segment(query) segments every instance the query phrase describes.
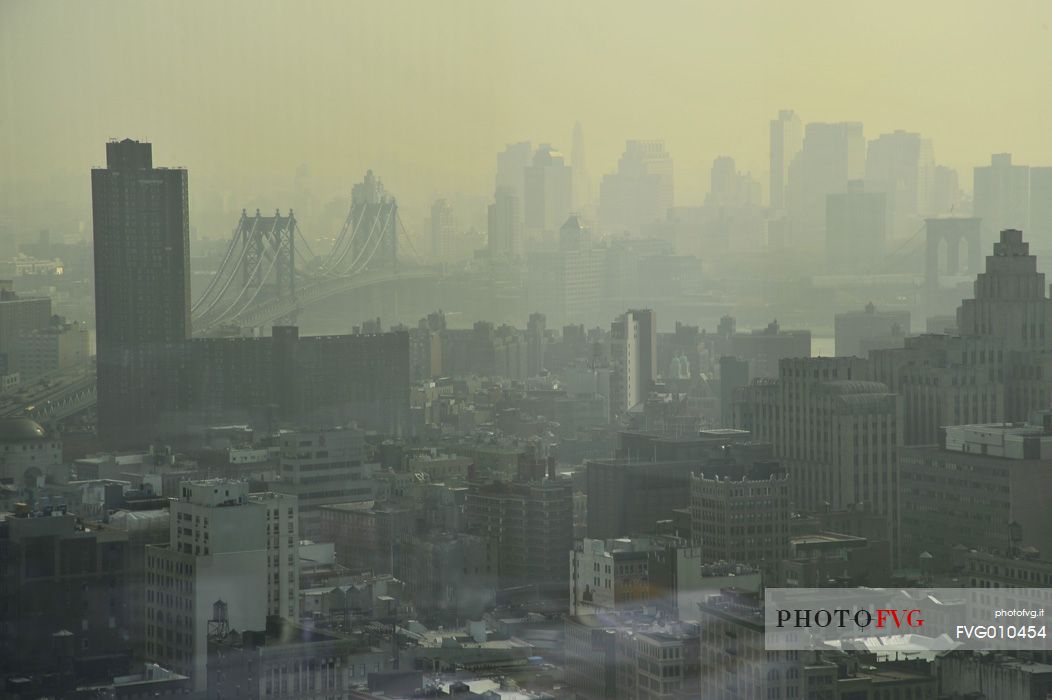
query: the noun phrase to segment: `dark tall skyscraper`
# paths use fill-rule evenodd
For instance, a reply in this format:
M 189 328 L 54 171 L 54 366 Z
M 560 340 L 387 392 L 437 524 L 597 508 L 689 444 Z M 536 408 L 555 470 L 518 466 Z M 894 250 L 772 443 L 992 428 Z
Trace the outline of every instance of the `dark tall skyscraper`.
M 186 169 L 153 168 L 151 144 L 128 140 L 107 143 L 107 167 L 92 170 L 92 189 L 96 311 L 98 393 L 98 433 L 105 446 L 140 443 L 150 437 L 163 411 L 176 403 L 174 366 L 166 360 L 191 333 L 189 269 L 188 184 Z

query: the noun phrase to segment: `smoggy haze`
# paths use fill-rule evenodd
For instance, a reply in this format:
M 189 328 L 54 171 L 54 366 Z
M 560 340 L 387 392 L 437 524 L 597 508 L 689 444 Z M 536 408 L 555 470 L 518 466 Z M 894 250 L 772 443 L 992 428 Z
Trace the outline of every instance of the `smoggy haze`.
M 806 121 L 862 120 L 867 139 L 900 127 L 933 138 L 936 159 L 960 170 L 963 187 L 970 188 L 971 166 L 986 163 L 991 152 L 1012 152 L 1020 162 L 1052 162 L 1048 120 L 1052 103 L 1052 4 L 1040 0 L 1003 2 L 993 14 L 986 3 L 931 2 L 809 3 L 737 2 L 630 3 L 397 3 L 149 2 L 58 3 L 3 0 L 0 4 L 0 206 L 9 209 L 43 198 L 41 183 L 60 186 L 49 195 L 88 201 L 83 173 L 103 161 L 99 145 L 110 137 L 145 137 L 157 144 L 158 162 L 188 166 L 192 201 L 221 192 L 238 201 L 288 190 L 299 166 L 308 165 L 311 188 L 320 199 L 345 194 L 367 167 L 376 170 L 409 210 L 413 229 L 433 197 L 459 192 L 488 199 L 492 194 L 495 153 L 512 141 L 548 142 L 567 151 L 574 121 L 584 124 L 592 182 L 613 169 L 626 138 L 663 138 L 676 161 L 677 205 L 702 201 L 712 158 L 726 153 L 766 185 L 768 120 L 781 108 L 792 107 Z

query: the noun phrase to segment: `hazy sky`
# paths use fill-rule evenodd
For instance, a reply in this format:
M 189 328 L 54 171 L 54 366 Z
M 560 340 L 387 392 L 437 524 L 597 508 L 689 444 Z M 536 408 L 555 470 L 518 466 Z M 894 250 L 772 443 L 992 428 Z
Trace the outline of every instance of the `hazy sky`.
M 40 182 L 60 175 L 89 187 L 87 168 L 103 162 L 106 138 L 127 136 L 151 139 L 158 164 L 188 166 L 194 186 L 241 193 L 288 187 L 299 165 L 308 164 L 314 189 L 323 197 L 346 190 L 371 166 L 406 205 L 422 210 L 431 197 L 457 191 L 480 194 L 491 190 L 496 152 L 513 140 L 548 141 L 568 151 L 573 121 L 583 122 L 592 181 L 613 168 L 626 138 L 665 138 L 677 168 L 677 204 L 701 202 L 712 158 L 727 153 L 766 183 L 767 123 L 780 108 L 794 108 L 805 121 L 863 120 L 867 139 L 898 127 L 921 132 L 934 140 L 936 159 L 962 169 L 962 183 L 970 183 L 970 169 L 996 151 L 1012 151 L 1019 162 L 1052 165 L 1052 4 L 1049 0 L 845 2 L 841 1 L 541 2 L 267 2 L 263 1 L 63 2 L 0 0 L 0 184 L 10 205 L 16 182 Z

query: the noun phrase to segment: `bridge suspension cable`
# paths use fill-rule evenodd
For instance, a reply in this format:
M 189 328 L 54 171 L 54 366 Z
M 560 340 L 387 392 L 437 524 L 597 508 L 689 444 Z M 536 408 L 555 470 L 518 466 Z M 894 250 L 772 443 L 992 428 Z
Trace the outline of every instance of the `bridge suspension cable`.
M 329 274 L 348 274 L 352 272 L 358 260 L 367 248 L 374 235 L 379 220 L 379 216 L 374 216 L 369 232 L 365 241 L 355 257 L 347 267 L 343 266 L 344 260 L 351 254 L 354 249 L 354 242 L 360 236 L 361 220 L 364 215 L 365 207 L 363 206 L 360 212 L 358 219 L 351 234 L 351 238 L 348 243 L 339 259 L 334 264 L 334 268 L 325 271 Z
M 348 270 L 348 274 L 353 274 L 359 271 L 363 271 L 366 269 L 381 246 L 383 238 L 383 232 L 387 227 L 390 222 L 390 217 L 392 216 L 393 208 L 389 208 L 388 213 L 378 235 L 372 251 L 360 268 L 356 268 L 356 264 L 358 260 L 365 251 L 368 245 L 368 240 L 359 254 Z M 376 217 L 377 221 L 380 218 Z
M 917 243 L 926 229 L 926 223 L 921 225 L 917 231 L 911 236 L 905 240 L 893 251 L 885 256 L 885 264 L 891 267 L 896 266 L 901 259 L 905 258 L 911 248 Z
M 219 292 L 207 307 L 193 314 L 197 317 L 204 317 L 211 312 L 226 295 L 234 279 L 237 275 L 237 271 L 241 266 L 247 254 L 248 249 L 248 245 L 243 243 L 241 253 L 237 261 L 227 275 L 224 283 Z
M 249 280 L 256 279 L 266 279 L 266 277 L 262 278 L 258 278 L 257 276 L 267 256 L 265 249 L 257 261 L 255 266 L 247 277 L 244 284 L 235 298 L 233 305 L 236 305 L 246 292 L 251 285 Z M 226 292 L 232 282 L 237 275 L 237 270 L 240 266 L 240 260 L 239 265 L 233 270 L 220 294 L 205 311 L 200 314 L 200 318 L 204 319 L 218 303 L 226 297 Z M 241 259 L 244 259 L 248 247 L 245 243 Z M 256 225 L 253 224 L 253 231 Z M 277 256 L 273 257 L 276 261 Z
M 271 256 L 270 265 L 266 273 L 260 278 L 261 282 L 255 288 L 253 295 L 235 312 L 230 313 L 239 303 L 251 286 L 247 282 L 233 303 L 216 317 L 208 320 L 204 327 L 213 327 L 221 323 L 228 318 L 235 317 L 251 306 L 265 286 L 265 282 L 270 276 L 280 257 L 278 253 L 281 246 Z M 250 279 L 254 279 L 256 273 L 267 256 L 264 250 Z
M 205 301 L 216 287 L 219 281 L 222 277 L 227 264 L 232 256 L 238 240 L 238 233 L 242 227 L 244 222 L 244 213 L 243 217 L 235 228 L 233 234 L 231 241 L 220 264 L 205 290 L 203 294 L 191 305 L 191 313 L 195 312 Z
M 411 253 L 412 253 L 414 262 L 419 265 L 422 261 L 404 225 L 400 216 L 397 217 L 397 218 L 400 229 L 406 241 L 409 245 Z
M 307 258 L 300 253 L 299 256 L 302 259 L 309 260 L 313 262 L 317 257 L 314 253 L 306 237 L 302 232 L 297 221 L 295 224 L 295 229 L 294 234 L 297 235 L 293 238 L 297 243 L 301 241 L 309 254 L 309 258 Z
M 347 254 L 353 247 L 353 242 L 358 233 L 361 220 L 364 215 L 365 207 L 360 208 L 357 220 L 353 220 L 353 207 L 349 211 L 337 239 L 321 267 L 321 271 L 328 271 L 340 264 Z M 348 230 L 351 234 L 348 239 Z

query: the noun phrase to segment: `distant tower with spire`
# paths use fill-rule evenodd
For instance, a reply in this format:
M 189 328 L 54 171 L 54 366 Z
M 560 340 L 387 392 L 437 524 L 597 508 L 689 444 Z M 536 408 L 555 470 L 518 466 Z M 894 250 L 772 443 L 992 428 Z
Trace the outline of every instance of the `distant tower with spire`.
M 583 127 L 578 120 L 573 127 L 571 143 L 571 163 L 573 171 L 573 205 L 574 211 L 580 214 L 590 222 L 593 218 L 593 203 L 591 183 L 587 171 Z

